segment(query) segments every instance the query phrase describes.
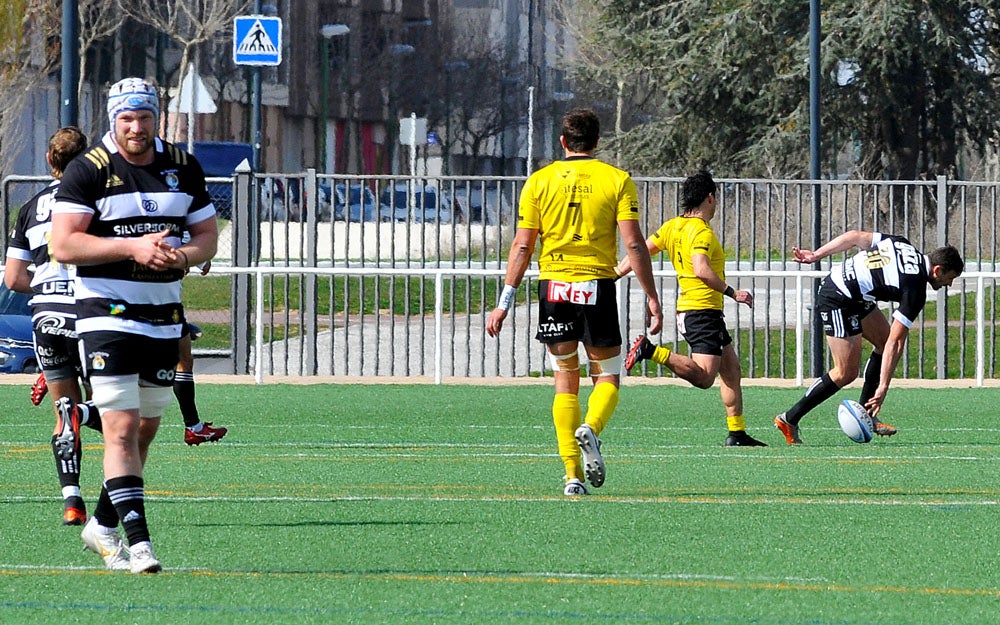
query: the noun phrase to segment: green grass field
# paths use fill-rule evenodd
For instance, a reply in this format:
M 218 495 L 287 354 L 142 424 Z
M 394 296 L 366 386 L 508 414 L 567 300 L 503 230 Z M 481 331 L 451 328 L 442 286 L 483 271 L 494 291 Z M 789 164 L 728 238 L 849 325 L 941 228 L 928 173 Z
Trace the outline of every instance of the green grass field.
M 609 475 L 604 487 L 572 501 L 561 495 L 562 466 L 555 454 L 550 412 L 551 387 L 198 385 L 202 416 L 231 428 L 224 442 L 193 448 L 185 447 L 177 408 L 169 409 L 146 471 L 147 508 L 156 551 L 167 570 L 156 577 L 106 572 L 98 556 L 81 550 L 78 528 L 64 527 L 49 441 L 51 410 L 30 406 L 27 386 L 0 386 L 4 412 L 0 425 L 0 623 L 8 624 L 477 623 L 656 623 L 805 625 L 997 623 L 1000 600 L 1000 544 L 997 411 L 1000 389 L 892 390 L 883 417 L 900 428 L 898 436 L 858 446 L 839 433 L 832 400 L 803 421 L 804 446 L 788 447 L 770 419 L 801 396 L 802 389 L 746 388 L 748 430 L 771 447 L 727 450 L 719 393 L 674 386 L 629 386 L 627 380 L 616 415 L 602 437 Z M 84 494 L 92 505 L 100 477 L 100 438 L 85 429 Z

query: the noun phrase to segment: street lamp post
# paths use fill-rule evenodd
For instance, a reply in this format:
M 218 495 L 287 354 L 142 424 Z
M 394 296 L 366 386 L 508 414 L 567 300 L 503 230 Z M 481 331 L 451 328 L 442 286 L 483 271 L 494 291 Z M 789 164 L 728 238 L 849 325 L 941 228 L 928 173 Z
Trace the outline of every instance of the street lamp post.
M 567 102 L 573 100 L 575 96 L 574 92 L 563 92 L 557 91 L 552 94 L 553 104 L 553 160 L 558 160 L 561 148 L 559 141 L 559 137 L 561 133 L 560 118 L 559 114 L 560 110 L 556 102 Z
M 322 37 L 321 107 L 322 111 L 321 128 L 321 164 L 323 173 L 331 173 L 328 167 L 329 101 L 328 103 L 329 91 L 330 53 L 330 40 L 334 37 L 346 35 L 350 32 L 350 28 L 344 24 L 326 24 L 319 30 Z

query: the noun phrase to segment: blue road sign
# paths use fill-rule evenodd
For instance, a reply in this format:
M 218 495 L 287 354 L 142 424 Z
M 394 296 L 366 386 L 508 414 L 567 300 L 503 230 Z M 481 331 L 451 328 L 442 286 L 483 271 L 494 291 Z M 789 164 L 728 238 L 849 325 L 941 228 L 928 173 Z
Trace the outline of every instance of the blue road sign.
M 233 55 L 234 63 L 238 65 L 258 65 L 275 66 L 281 63 L 281 32 L 282 26 L 280 18 L 257 15 L 249 16 L 238 16 L 234 18 L 234 34 Z

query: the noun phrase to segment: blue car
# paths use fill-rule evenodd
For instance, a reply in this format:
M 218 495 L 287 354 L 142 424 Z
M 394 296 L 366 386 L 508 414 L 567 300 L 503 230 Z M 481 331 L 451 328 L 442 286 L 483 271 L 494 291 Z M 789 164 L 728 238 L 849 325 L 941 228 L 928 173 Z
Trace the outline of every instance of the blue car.
M 0 373 L 37 373 L 39 369 L 33 347 L 32 312 L 29 305 L 30 295 L 10 291 L 4 284 L 0 283 Z

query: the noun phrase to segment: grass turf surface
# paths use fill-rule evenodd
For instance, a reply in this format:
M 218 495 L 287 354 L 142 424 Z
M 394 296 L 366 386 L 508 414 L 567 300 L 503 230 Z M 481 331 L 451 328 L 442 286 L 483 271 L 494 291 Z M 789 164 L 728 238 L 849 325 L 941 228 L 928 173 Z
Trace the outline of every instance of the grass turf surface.
M 146 470 L 147 508 L 156 551 L 167 571 L 155 577 L 106 572 L 96 554 L 80 551 L 79 529 L 60 526 L 61 505 L 50 448 L 51 406 L 31 407 L 27 387 L 0 387 L 5 413 L 0 425 L 0 577 L 0 623 L 563 623 L 958 624 L 995 622 L 1000 590 L 996 425 L 1000 389 L 891 390 L 883 418 L 900 428 L 900 435 L 855 445 L 838 430 L 833 399 L 804 419 L 804 446 L 788 447 L 770 420 L 800 397 L 803 389 L 746 388 L 748 430 L 771 447 L 723 449 L 724 419 L 717 389 L 627 385 L 615 415 L 602 437 L 609 481 L 586 498 L 571 500 L 561 496 L 562 466 L 555 453 L 550 387 L 382 386 L 198 386 L 201 415 L 231 429 L 224 442 L 192 448 L 184 445 L 178 409 L 169 408 Z M 85 429 L 83 492 L 92 507 L 100 477 L 100 437 Z

